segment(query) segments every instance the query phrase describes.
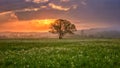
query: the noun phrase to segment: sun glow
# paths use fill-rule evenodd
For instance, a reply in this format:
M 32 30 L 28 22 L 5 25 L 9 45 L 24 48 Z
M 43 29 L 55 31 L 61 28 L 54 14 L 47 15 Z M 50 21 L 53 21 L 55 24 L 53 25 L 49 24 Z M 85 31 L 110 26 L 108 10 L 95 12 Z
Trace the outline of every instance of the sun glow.
M 49 30 L 50 24 L 54 22 L 56 19 L 46 19 L 38 20 L 40 19 L 36 19 L 34 20 L 22 21 L 10 22 L 0 25 L 0 27 L 4 27 L 5 28 L 0 30 L 1 31 L 6 31 L 19 32 L 45 32 Z
M 42 25 L 48 26 L 55 21 L 55 19 L 44 19 L 42 20 L 33 20 L 34 23 L 37 23 L 35 24 L 39 26 Z
M 44 24 L 48 25 L 52 23 L 54 21 L 50 20 L 46 20 L 48 19 L 44 20 L 43 19 Z

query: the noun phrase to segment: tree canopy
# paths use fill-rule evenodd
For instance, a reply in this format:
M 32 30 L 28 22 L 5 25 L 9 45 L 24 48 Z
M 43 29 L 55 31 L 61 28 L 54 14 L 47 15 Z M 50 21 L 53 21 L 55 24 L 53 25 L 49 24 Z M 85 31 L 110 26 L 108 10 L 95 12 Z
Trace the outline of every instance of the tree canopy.
M 50 25 L 50 31 L 48 31 L 54 34 L 58 34 L 60 40 L 61 39 L 62 39 L 65 34 L 75 34 L 72 32 L 76 31 L 76 28 L 74 24 L 73 24 L 69 21 L 62 19 L 57 19 L 55 22 Z

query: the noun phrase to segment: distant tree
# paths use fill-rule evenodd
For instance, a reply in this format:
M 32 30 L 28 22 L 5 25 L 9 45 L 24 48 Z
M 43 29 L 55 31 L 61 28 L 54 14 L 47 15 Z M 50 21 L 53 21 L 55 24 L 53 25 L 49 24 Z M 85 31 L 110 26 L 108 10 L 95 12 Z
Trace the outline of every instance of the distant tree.
M 50 29 L 49 33 L 50 32 L 54 34 L 58 34 L 60 40 L 61 39 L 62 39 L 65 34 L 75 34 L 72 32 L 76 31 L 76 28 L 74 24 L 73 24 L 69 21 L 61 19 L 59 19 L 57 20 L 51 24 Z
M 81 37 L 84 37 L 84 30 L 81 30 Z

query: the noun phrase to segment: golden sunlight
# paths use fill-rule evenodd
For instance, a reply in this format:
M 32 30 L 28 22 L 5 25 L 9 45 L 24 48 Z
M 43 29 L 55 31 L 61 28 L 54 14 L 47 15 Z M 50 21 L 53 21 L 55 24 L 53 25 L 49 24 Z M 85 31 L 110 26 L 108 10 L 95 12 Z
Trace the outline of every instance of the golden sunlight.
M 42 20 L 33 20 L 32 22 L 36 23 L 37 26 L 45 25 L 48 26 L 56 20 L 57 19 L 44 19 Z
M 6 31 L 19 32 L 45 32 L 49 30 L 49 25 L 55 21 L 57 19 L 43 19 L 41 20 L 38 19 L 34 20 L 22 21 L 10 22 L 0 25 L 0 27 L 4 27 L 5 29 L 0 30 L 3 31 L 1 30 Z M 21 29 L 21 27 L 22 27 L 22 28 Z

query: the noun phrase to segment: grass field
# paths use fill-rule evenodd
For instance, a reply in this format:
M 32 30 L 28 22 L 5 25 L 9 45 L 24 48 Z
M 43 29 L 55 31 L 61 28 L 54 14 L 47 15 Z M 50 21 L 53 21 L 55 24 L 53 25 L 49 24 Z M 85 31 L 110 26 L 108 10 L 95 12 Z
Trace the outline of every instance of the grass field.
M 81 39 L 65 39 L 61 40 L 55 39 L 28 39 L 24 40 L 20 39 L 10 39 L 6 40 L 0 40 L 0 68 L 120 68 L 120 39 Z

